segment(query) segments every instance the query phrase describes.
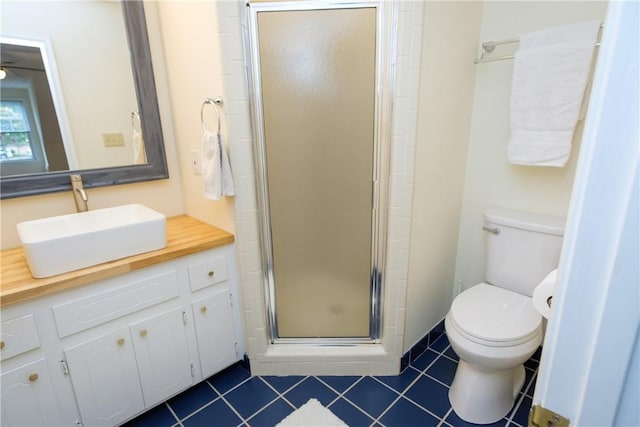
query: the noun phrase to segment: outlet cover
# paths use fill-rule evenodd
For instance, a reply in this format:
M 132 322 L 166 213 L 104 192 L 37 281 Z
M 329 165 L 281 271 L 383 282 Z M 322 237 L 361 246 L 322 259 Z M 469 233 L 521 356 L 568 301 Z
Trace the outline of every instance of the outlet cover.
M 107 147 L 113 147 L 124 146 L 125 144 L 124 139 L 124 135 L 121 133 L 105 133 L 104 135 L 103 133 L 103 138 L 104 146 Z

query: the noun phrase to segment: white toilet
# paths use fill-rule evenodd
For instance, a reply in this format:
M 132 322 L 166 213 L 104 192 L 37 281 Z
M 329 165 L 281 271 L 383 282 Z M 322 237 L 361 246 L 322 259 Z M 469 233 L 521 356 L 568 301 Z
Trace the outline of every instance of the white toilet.
M 487 424 L 498 421 L 509 412 L 524 381 L 525 375 L 523 364 L 537 349 L 543 338 L 542 316 L 535 309 L 531 299 L 533 290 L 558 263 L 565 222 L 564 218 L 500 209 L 493 209 L 485 212 L 485 229 L 487 236 L 485 283 L 478 284 L 458 294 L 445 318 L 445 329 L 453 349 L 460 359 L 449 393 L 449 398 L 453 409 L 460 418 L 470 423 Z

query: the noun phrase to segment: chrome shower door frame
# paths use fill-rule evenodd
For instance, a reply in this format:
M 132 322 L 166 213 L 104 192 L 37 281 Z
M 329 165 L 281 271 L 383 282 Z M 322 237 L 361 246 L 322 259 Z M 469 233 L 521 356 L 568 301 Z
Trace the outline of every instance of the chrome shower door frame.
M 387 225 L 389 190 L 392 100 L 392 89 L 394 85 L 397 8 L 396 1 L 358 1 L 252 2 L 248 3 L 243 12 L 243 29 L 245 62 L 247 74 L 254 145 L 254 160 L 259 218 L 259 228 L 267 323 L 269 339 L 272 344 L 289 343 L 319 345 L 346 345 L 377 344 L 381 342 L 383 310 L 383 298 L 387 245 Z M 369 337 L 279 338 L 276 311 L 275 284 L 266 156 L 259 46 L 258 17 L 259 12 L 341 9 L 351 9 L 356 8 L 376 8 L 376 32 L 374 145 L 372 187 L 371 273 L 370 284 L 371 292 Z

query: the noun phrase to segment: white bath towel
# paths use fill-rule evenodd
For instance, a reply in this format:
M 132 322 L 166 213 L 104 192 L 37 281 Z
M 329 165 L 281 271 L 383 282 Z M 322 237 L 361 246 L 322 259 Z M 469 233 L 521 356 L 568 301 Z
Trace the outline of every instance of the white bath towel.
M 590 75 L 591 65 L 600 25 L 600 21 L 589 21 L 526 34 L 521 37 L 519 49 L 515 56 L 511 97 L 510 125 L 511 131 L 508 146 L 508 160 L 513 164 L 563 167 L 570 156 L 572 138 L 580 113 L 588 80 Z
M 133 131 L 133 137 L 132 135 L 133 142 L 134 164 L 146 164 L 147 162 L 146 154 L 142 132 L 134 128 Z
M 224 196 L 235 196 L 233 179 L 226 149 L 219 132 L 214 133 L 204 129 L 203 136 L 201 154 L 201 171 L 203 183 L 203 189 L 205 197 L 214 200 L 219 200 Z

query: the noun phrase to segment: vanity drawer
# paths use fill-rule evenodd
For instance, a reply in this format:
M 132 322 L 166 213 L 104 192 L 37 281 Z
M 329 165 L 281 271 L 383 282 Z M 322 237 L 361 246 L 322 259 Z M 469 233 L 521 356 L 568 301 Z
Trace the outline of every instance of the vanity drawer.
M 34 318 L 32 314 L 28 314 L 14 319 L 5 321 L 1 323 L 0 336 L 0 349 L 1 361 L 31 350 L 40 347 L 40 342 Z
M 228 257 L 225 255 L 221 255 L 204 262 L 193 264 L 188 267 L 189 273 L 190 287 L 193 292 L 215 284 L 228 280 Z
M 177 297 L 179 294 L 177 274 L 175 270 L 153 276 L 146 279 L 131 282 L 126 285 L 108 291 L 95 294 L 53 307 L 54 316 L 59 336 L 62 338 L 146 308 Z

